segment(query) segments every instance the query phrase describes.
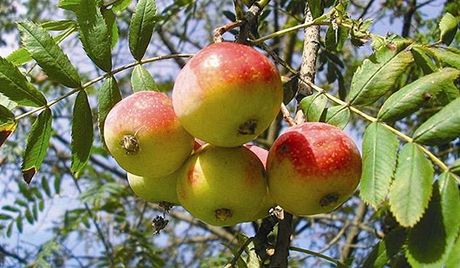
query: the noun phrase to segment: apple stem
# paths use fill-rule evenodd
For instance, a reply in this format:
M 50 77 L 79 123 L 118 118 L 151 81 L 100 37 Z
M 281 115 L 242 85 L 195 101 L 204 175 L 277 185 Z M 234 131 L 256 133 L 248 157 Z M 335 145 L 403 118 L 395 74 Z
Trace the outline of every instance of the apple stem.
M 137 138 L 133 135 L 128 134 L 130 135 L 125 135 L 120 143 L 120 144 L 125 151 L 127 155 L 132 155 L 136 154 L 139 150 L 139 142 Z
M 233 214 L 231 210 L 226 208 L 215 209 L 215 215 L 216 219 L 221 220 L 219 221 L 224 221 L 232 217 Z

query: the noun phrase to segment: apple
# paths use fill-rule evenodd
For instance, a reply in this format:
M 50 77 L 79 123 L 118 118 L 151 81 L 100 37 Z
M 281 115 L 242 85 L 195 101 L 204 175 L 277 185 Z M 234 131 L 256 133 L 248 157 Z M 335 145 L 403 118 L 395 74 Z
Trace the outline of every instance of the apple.
M 291 213 L 299 216 L 330 212 L 338 207 L 352 195 L 358 185 L 361 174 L 361 157 L 356 145 L 341 129 L 331 125 L 317 122 L 313 123 L 308 122 L 292 127 L 277 138 L 270 150 L 267 164 L 268 180 L 270 194 L 276 203 Z
M 220 226 L 228 226 L 243 222 L 250 221 L 260 210 L 267 192 L 267 187 L 264 168 L 261 162 L 254 153 L 244 147 L 230 148 L 218 147 L 207 144 L 203 147 L 188 160 L 181 169 L 178 177 L 177 188 L 178 199 L 185 209 L 189 211 L 193 216 L 209 224 Z
M 179 204 L 176 191 L 177 177 L 177 171 L 171 174 L 164 177 L 157 177 L 145 176 L 143 177 L 128 173 L 127 177 L 130 187 L 137 196 L 146 201 L 151 202 L 158 203 L 165 202 L 173 204 Z
M 228 147 L 234 147 L 239 146 L 253 139 L 264 131 L 278 114 L 283 97 L 283 90 L 280 76 L 274 64 L 265 56 L 253 48 L 242 44 L 227 42 L 219 42 L 211 45 L 198 52 L 184 67 L 177 76 L 174 86 L 172 96 L 174 110 L 184 128 L 194 136 L 206 142 L 217 146 Z
M 109 151 L 122 168 L 128 172 L 139 176 L 158 177 L 166 176 L 176 171 L 191 154 L 194 142 L 193 137 L 181 126 L 179 121 L 175 115 L 170 98 L 163 93 L 151 91 L 142 91 L 133 94 L 116 104 L 112 109 L 107 116 L 104 127 L 104 139 Z

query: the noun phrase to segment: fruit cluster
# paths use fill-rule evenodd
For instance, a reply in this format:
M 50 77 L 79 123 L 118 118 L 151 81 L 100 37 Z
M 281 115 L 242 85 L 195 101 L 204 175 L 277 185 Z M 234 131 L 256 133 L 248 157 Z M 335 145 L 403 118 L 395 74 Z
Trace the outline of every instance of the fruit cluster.
M 307 215 L 328 212 L 336 208 L 352 194 L 358 184 L 361 173 L 361 157 L 355 145 L 339 128 L 323 123 L 306 123 L 290 128 L 275 141 L 269 152 L 259 147 L 247 144 L 265 130 L 278 114 L 283 96 L 282 82 L 275 66 L 269 59 L 251 47 L 235 43 L 224 42 L 211 45 L 196 54 L 183 68 L 176 79 L 172 94 L 172 101 L 166 94 L 150 91 L 137 92 L 121 101 L 110 112 L 105 120 L 104 137 L 107 147 L 120 166 L 128 172 L 128 181 L 135 194 L 148 201 L 180 204 L 194 216 L 209 224 L 225 226 L 258 219 L 267 216 L 269 208 L 277 204 L 295 215 Z

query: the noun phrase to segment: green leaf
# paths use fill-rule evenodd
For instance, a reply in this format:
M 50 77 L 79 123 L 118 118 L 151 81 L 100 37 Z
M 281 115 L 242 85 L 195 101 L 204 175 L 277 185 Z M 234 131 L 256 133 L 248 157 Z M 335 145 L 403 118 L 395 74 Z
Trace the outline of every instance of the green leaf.
M 14 114 L 8 109 L 0 104 L 0 147 L 16 128 L 17 124 Z
M 7 56 L 7 60 L 11 62 L 13 64 L 17 66 L 24 64 L 32 60 L 32 58 L 28 51 L 24 48 L 19 48 Z M 76 23 L 72 21 L 73 22 L 72 24 L 68 23 L 64 24 L 69 27 L 68 28 L 58 35 L 52 38 L 58 44 L 60 43 L 66 38 L 76 31 L 77 27 Z M 47 23 L 42 23 L 44 24 L 41 24 L 43 28 L 48 29 L 45 27 Z
M 111 48 L 114 48 L 117 44 L 119 39 L 119 35 L 118 28 L 116 21 L 116 17 L 113 11 L 114 10 L 111 10 L 103 9 L 102 14 L 106 22 L 108 29 L 111 29 Z
M 389 91 L 393 86 L 398 77 L 406 70 L 408 65 L 412 63 L 413 59 L 411 53 L 405 49 L 409 44 L 408 42 L 398 41 L 381 47 L 371 56 L 367 59 L 364 60 L 362 64 L 353 75 L 351 87 L 347 100 L 352 104 L 357 105 L 363 105 L 370 104 L 374 102 Z
M 129 29 L 129 46 L 131 53 L 136 60 L 140 60 L 142 59 L 149 44 L 153 31 L 155 23 L 156 9 L 156 5 L 155 0 L 139 0 L 135 12 L 132 17 Z
M 430 48 L 428 51 L 439 60 L 443 63 L 447 65 L 455 68 L 460 69 L 460 54 L 454 52 L 448 49 L 440 48 Z
M 308 6 L 313 17 L 314 18 L 316 18 L 322 15 L 324 10 L 323 1 L 311 0 L 307 0 Z
M 409 262 L 415 267 L 425 264 L 433 263 L 441 258 L 446 246 L 446 235 L 443 224 L 443 218 L 441 206 L 441 199 L 439 193 L 439 188 L 437 183 L 435 183 L 433 189 L 432 197 L 428 207 L 423 217 L 410 231 L 408 237 L 408 245 L 406 255 Z
M 391 211 L 401 225 L 405 227 L 412 227 L 420 220 L 428 204 L 431 195 L 432 189 L 433 168 L 431 162 L 425 158 L 424 154 L 418 146 L 412 143 L 407 143 L 402 149 L 399 155 L 394 181 L 390 188 L 389 198 L 390 208 Z
M 371 123 L 366 129 L 364 134 L 362 147 L 363 167 L 360 185 L 360 196 L 365 202 L 376 208 L 384 201 L 388 193 L 396 165 L 399 142 L 395 135 L 379 123 Z
M 27 80 L 17 68 L 17 67 L 12 64 L 8 61 L 1 57 L 0 58 L 0 84 L 3 86 L 0 86 L 0 93 L 9 98 L 10 100 L 15 102 L 19 105 L 37 107 L 44 106 L 47 102 L 43 94 L 30 84 Z
M 29 208 L 28 207 L 25 211 L 25 215 L 26 219 L 29 224 L 33 224 L 34 221 L 33 216 Z
M 323 121 L 327 123 L 338 127 L 344 129 L 348 123 L 350 118 L 350 112 L 349 108 L 345 106 L 340 105 L 338 106 L 334 106 L 327 108 L 321 117 L 325 117 Z
M 19 232 L 22 233 L 23 231 L 23 222 L 22 215 L 19 215 L 16 219 L 16 226 Z
M 62 178 L 63 177 L 59 174 L 58 173 L 55 177 L 54 182 L 54 189 L 56 193 L 57 194 L 59 195 L 60 193 Z
M 399 227 L 392 230 L 377 244 L 376 244 L 371 252 L 367 257 L 362 267 L 363 268 L 379 268 L 384 267 L 389 261 L 393 259 L 396 254 L 400 252 L 403 246 L 406 239 L 407 234 L 405 229 Z
M 385 121 L 394 121 L 410 115 L 421 107 L 435 101 L 443 103 L 448 103 L 459 96 L 459 92 L 454 83 L 460 76 L 460 71 L 452 68 L 446 68 L 425 76 L 405 86 L 388 98 L 381 108 L 377 117 Z
M 81 0 L 78 11 L 76 12 L 80 30 L 80 38 L 84 48 L 89 57 L 98 67 L 107 72 L 111 70 L 112 66 L 111 55 L 111 33 L 112 29 L 109 29 L 105 21 L 105 20 L 96 4 L 95 0 Z
M 411 52 L 415 62 L 422 70 L 425 74 L 429 74 L 434 72 L 438 69 L 431 59 L 425 52 L 422 48 L 415 46 L 411 48 Z
M 37 117 L 28 136 L 26 149 L 24 154 L 24 158 L 22 166 L 22 171 L 24 179 L 28 184 L 39 169 L 46 155 L 51 135 L 52 127 L 52 114 L 50 109 L 46 109 Z
M 75 88 L 79 87 L 82 84 L 78 73 L 68 58 L 45 29 L 31 22 L 23 22 L 18 25 L 19 29 L 22 34 L 22 40 L 25 47 L 40 66 L 43 69 L 50 79 L 57 81 L 68 87 Z
M 460 136 L 460 98 L 457 98 L 442 109 L 417 128 L 413 136 L 415 141 L 419 143 L 426 144 L 443 144 L 448 142 Z
M 326 107 L 327 101 L 327 97 L 323 94 L 316 93 L 302 99 L 300 103 L 300 107 L 302 110 L 308 122 L 315 122 L 319 121 L 323 112 Z
M 440 198 L 442 213 L 442 219 L 443 227 L 445 231 L 445 242 L 446 246 L 442 256 L 439 260 L 434 263 L 422 266 L 425 268 L 434 268 L 441 267 L 447 260 L 451 252 L 455 252 L 456 255 L 459 251 L 455 251 L 454 246 L 455 240 L 459 231 L 460 225 L 458 214 L 460 210 L 460 193 L 458 187 L 452 174 L 447 173 L 443 173 L 439 179 L 439 184 Z
M 91 108 L 89 104 L 86 92 L 83 90 L 79 92 L 79 93 L 75 101 L 75 104 L 73 110 L 72 135 L 72 140 L 71 144 L 72 152 L 72 158 L 71 170 L 77 177 L 86 164 L 90 156 L 90 153 L 93 141 L 93 121 L 92 117 Z
M 449 168 L 451 172 L 457 175 L 460 175 L 460 159 L 457 159 Z
M 122 1 L 118 1 L 113 5 L 112 10 L 115 12 L 121 12 L 123 11 L 129 6 L 132 1 L 133 0 L 120 0 Z
M 460 262 L 460 254 L 457 253 L 460 252 L 460 236 L 459 236 L 456 241 L 454 245 L 446 262 L 446 268 L 453 268 L 458 267 L 458 265 Z
M 72 28 L 77 27 L 77 22 L 73 20 L 49 20 L 51 21 L 46 21 L 40 24 L 41 27 L 49 31 L 63 31 Z
M 42 187 L 44 191 L 48 197 L 51 197 L 51 191 L 48 181 L 45 176 L 43 176 L 41 182 Z
M 104 142 L 104 123 L 107 115 L 114 105 L 119 102 L 122 98 L 120 91 L 118 87 L 117 82 L 114 77 L 109 77 L 104 83 L 99 90 L 98 97 L 98 124 L 102 139 Z
M 81 0 L 59 0 L 58 7 L 64 9 L 72 11 L 76 11 L 79 9 Z
M 137 65 L 133 70 L 131 78 L 131 82 L 132 88 L 134 92 L 143 91 L 159 91 L 158 85 L 155 82 L 153 78 L 149 72 L 142 66 L 141 65 Z
M 459 22 L 458 19 L 451 14 L 447 12 L 441 19 L 439 24 L 440 34 L 440 39 L 444 44 L 449 45 L 453 40 L 456 34 Z

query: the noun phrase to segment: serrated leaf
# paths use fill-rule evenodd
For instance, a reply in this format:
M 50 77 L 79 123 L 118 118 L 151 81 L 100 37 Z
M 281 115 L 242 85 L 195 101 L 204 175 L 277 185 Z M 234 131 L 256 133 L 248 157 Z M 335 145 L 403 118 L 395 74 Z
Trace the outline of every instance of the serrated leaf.
M 408 65 L 412 63 L 413 59 L 411 53 L 404 49 L 410 44 L 407 42 L 399 41 L 381 47 L 372 55 L 367 59 L 364 60 L 362 64 L 353 75 L 351 87 L 349 94 L 347 98 L 348 102 L 355 105 L 363 105 L 370 104 L 374 102 L 389 91 L 393 86 L 398 77 L 406 70 Z
M 385 121 L 394 121 L 410 115 L 424 105 L 428 106 L 431 102 L 435 101 L 443 103 L 448 103 L 459 96 L 459 92 L 454 83 L 460 76 L 460 71 L 452 68 L 445 68 L 433 73 L 422 77 L 400 89 L 389 97 L 382 106 L 377 117 Z
M 419 221 L 427 207 L 432 192 L 433 168 L 431 162 L 425 158 L 424 154 L 418 146 L 412 143 L 407 143 L 402 149 L 399 155 L 394 181 L 390 188 L 389 199 L 390 209 L 400 225 L 406 227 L 412 227 Z
M 113 48 L 117 45 L 119 38 L 118 26 L 116 22 L 116 17 L 113 10 L 112 9 L 108 10 L 109 9 L 103 9 L 102 12 L 102 14 L 106 22 L 108 29 L 112 30 L 111 31 L 111 48 Z
M 90 156 L 90 153 L 93 141 L 93 122 L 91 108 L 89 104 L 86 92 L 83 90 L 79 92 L 79 93 L 75 101 L 75 104 L 73 109 L 72 132 L 72 140 L 71 144 L 72 154 L 71 160 L 72 158 L 71 170 L 77 177 L 86 164 Z
M 407 231 L 400 227 L 390 231 L 379 243 L 374 246 L 373 250 L 369 254 L 364 262 L 362 268 L 379 268 L 384 267 L 389 261 L 393 259 L 396 254 L 401 251 L 407 236 L 406 232 Z
M 22 171 L 24 179 L 28 184 L 39 169 L 46 155 L 51 135 L 52 127 L 52 115 L 51 110 L 47 109 L 39 114 L 33 125 L 27 139 L 27 144 L 24 156 L 22 167 Z
M 14 114 L 8 109 L 0 104 L 0 147 L 16 128 L 17 124 Z
M 388 193 L 395 168 L 396 167 L 397 153 L 399 142 L 395 135 L 379 123 L 371 123 L 366 129 L 365 133 L 364 133 L 362 149 L 363 167 L 360 185 L 360 196 L 365 202 L 376 208 L 384 201 Z
M 460 211 L 460 193 L 458 187 L 452 174 L 447 173 L 443 173 L 440 177 L 439 182 L 440 200 L 442 212 L 442 219 L 443 227 L 445 231 L 445 242 L 446 246 L 442 256 L 439 260 L 434 263 L 427 265 L 423 265 L 423 268 L 433 268 L 442 267 L 452 251 L 456 254 L 460 251 L 456 251 L 453 249 L 456 238 L 460 227 L 460 223 L 458 215 L 458 211 Z
M 443 144 L 448 142 L 460 136 L 460 98 L 457 98 L 442 109 L 426 121 L 419 127 L 415 130 L 413 137 L 416 142 L 423 144 Z
M 80 4 L 77 13 L 77 19 L 80 29 L 80 38 L 84 48 L 89 57 L 98 67 L 107 72 L 111 70 L 112 66 L 111 55 L 111 33 L 112 29 L 109 29 L 97 5 L 95 0 L 80 0 Z
M 17 68 L 17 67 L 12 64 L 8 61 L 1 57 L 0 58 L 0 84 L 2 85 L 0 88 L 0 93 L 2 94 L 19 105 L 26 106 L 38 107 L 46 105 L 46 100 L 43 94 L 39 91 L 33 86 L 27 80 Z
M 37 61 L 38 65 L 43 69 L 50 79 L 57 81 L 70 88 L 77 88 L 82 84 L 78 73 L 68 58 L 45 29 L 31 22 L 23 22 L 18 24 L 19 29 L 22 34 L 22 41 L 24 46 L 31 55 L 33 59 Z
M 415 46 L 411 48 L 411 52 L 415 62 L 422 70 L 425 74 L 429 74 L 434 72 L 438 69 L 431 59 L 425 52 L 424 50 L 418 47 Z
M 300 103 L 300 107 L 304 113 L 305 117 L 308 122 L 315 122 L 319 121 L 323 112 L 326 107 L 327 102 L 327 98 L 324 94 L 315 93 L 314 94 L 306 97 L 302 99 Z
M 101 136 L 104 141 L 104 123 L 107 115 L 114 105 L 122 99 L 120 91 L 118 87 L 117 82 L 112 76 L 105 81 L 99 90 L 98 95 L 98 123 Z
M 350 111 L 348 107 L 339 105 L 340 106 L 334 106 L 327 108 L 321 117 L 321 118 L 325 117 L 323 121 L 327 123 L 338 127 L 342 129 L 344 129 L 348 123 L 350 118 Z
M 453 40 L 457 31 L 459 20 L 451 14 L 447 12 L 441 19 L 439 24 L 440 34 L 440 39 L 444 44 L 449 45 Z
M 446 235 L 443 224 L 443 218 L 441 206 L 441 199 L 439 193 L 439 188 L 437 183 L 435 183 L 431 199 L 428 207 L 422 218 L 409 232 L 406 255 L 409 262 L 415 267 L 425 264 L 432 263 L 440 259 L 446 247 Z
M 149 72 L 142 66 L 141 65 L 137 65 L 133 70 L 131 78 L 131 83 L 133 91 L 133 92 L 144 91 L 159 91 L 158 85 L 155 82 L 153 78 Z
M 447 49 L 441 48 L 431 48 L 427 50 L 439 60 L 446 65 L 459 69 L 460 69 L 460 54 L 456 53 L 453 52 Z
M 125 10 L 129 6 L 132 1 L 133 0 L 120 0 L 122 1 L 118 1 L 113 5 L 112 10 L 115 12 L 121 12 Z
M 136 60 L 140 60 L 142 59 L 149 44 L 152 35 L 155 22 L 156 10 L 157 12 L 155 0 L 139 0 L 134 13 L 131 20 L 129 30 L 129 46 L 131 53 Z

